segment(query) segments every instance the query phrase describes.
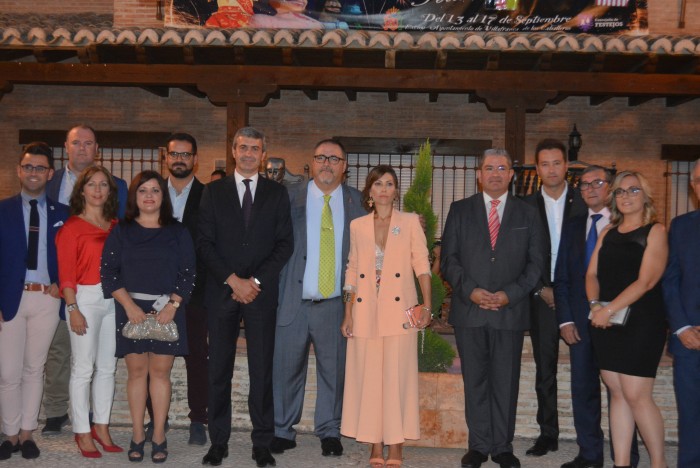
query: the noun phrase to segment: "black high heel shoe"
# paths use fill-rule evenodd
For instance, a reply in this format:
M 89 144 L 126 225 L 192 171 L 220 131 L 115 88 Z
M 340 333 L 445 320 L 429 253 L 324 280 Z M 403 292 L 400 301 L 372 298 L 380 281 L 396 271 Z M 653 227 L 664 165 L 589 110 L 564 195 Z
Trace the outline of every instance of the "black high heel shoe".
M 151 459 L 153 463 L 163 463 L 167 460 L 168 456 L 167 443 L 167 439 L 160 444 L 152 442 L 152 448 Z M 165 455 L 161 457 L 157 457 L 157 455 L 161 455 Z
M 146 441 L 144 440 L 138 444 L 131 440 L 130 445 L 128 452 L 128 457 L 130 462 L 141 462 L 144 457 L 144 446 Z

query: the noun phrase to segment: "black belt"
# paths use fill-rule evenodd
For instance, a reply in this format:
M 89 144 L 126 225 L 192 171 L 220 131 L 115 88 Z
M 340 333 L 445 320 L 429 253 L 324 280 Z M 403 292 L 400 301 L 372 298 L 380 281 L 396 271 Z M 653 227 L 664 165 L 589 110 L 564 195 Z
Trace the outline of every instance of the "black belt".
M 324 302 L 340 299 L 340 295 L 335 297 L 320 299 L 302 299 L 302 302 L 314 304 L 318 304 Z

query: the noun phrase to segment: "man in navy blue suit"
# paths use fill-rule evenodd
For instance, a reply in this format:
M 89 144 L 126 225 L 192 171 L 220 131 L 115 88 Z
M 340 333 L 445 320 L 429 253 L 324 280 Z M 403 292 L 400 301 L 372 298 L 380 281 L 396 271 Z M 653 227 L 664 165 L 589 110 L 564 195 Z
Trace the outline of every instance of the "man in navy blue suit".
M 31 434 L 37 427 L 43 387 L 43 373 L 49 347 L 59 322 L 59 310 L 60 306 L 56 249 L 54 241 L 56 233 L 68 215 L 68 209 L 47 197 L 45 191 L 46 182 L 53 176 L 53 157 L 51 148 L 44 142 L 29 143 L 24 149 L 17 168 L 22 193 L 0 201 L 0 305 L 0 405 L 2 416 L 2 430 L 8 438 L 0 445 L 0 460 L 9 459 L 13 453 L 21 451 L 22 457 L 28 459 L 37 458 L 40 453 Z
M 674 382 L 679 420 L 679 438 L 678 467 L 700 467 L 700 297 L 700 209 L 676 218 L 671 223 L 669 239 L 670 250 L 669 261 L 663 281 L 663 287 L 671 333 L 669 348 L 674 357 Z M 691 179 L 691 186 L 700 201 L 700 159 L 695 164 Z
M 562 468 L 579 468 L 604 467 L 604 436 L 601 426 L 601 396 L 600 371 L 594 356 L 589 330 L 588 314 L 590 309 L 585 292 L 585 275 L 595 242 L 599 234 L 609 223 L 610 213 L 606 205 L 611 179 L 610 174 L 601 166 L 589 166 L 583 171 L 579 185 L 581 195 L 588 208 L 587 214 L 568 219 L 563 226 L 554 279 L 554 297 L 561 336 L 570 348 L 571 386 L 573 414 L 579 452 L 575 459 L 562 465 Z M 639 456 L 635 437 L 631 458 L 633 466 L 637 465 Z
M 59 434 L 63 425 L 68 424 L 68 417 L 67 413 L 69 396 L 68 388 L 70 375 L 70 363 L 71 353 L 68 329 L 64 322 L 65 318 L 62 312 L 61 316 L 62 324 L 58 327 L 50 348 L 46 366 L 44 397 L 44 405 L 46 417 L 46 424 L 42 431 L 42 435 L 52 435 Z M 68 158 L 68 163 L 66 167 L 56 170 L 54 176 L 48 182 L 46 186 L 46 193 L 49 198 L 65 205 L 70 205 L 70 197 L 77 178 L 83 170 L 96 163 L 98 146 L 96 139 L 95 131 L 87 125 L 79 125 L 70 129 L 66 136 L 65 147 Z M 118 177 L 114 177 L 118 190 L 118 217 L 123 219 L 128 189 L 126 182 Z

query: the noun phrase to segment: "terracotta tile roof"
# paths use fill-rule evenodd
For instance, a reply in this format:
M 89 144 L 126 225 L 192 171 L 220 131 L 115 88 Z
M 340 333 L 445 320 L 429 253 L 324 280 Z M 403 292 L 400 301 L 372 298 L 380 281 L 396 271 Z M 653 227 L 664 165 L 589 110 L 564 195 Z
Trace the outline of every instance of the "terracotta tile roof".
M 229 30 L 155 28 L 136 28 L 114 29 L 112 15 L 83 13 L 70 15 L 0 14 L 0 48 L 35 46 L 63 48 L 84 47 L 91 44 L 106 45 L 185 46 L 248 46 L 368 49 L 385 50 L 441 50 L 539 52 L 572 52 L 628 54 L 700 55 L 700 37 L 655 35 L 643 36 L 569 34 L 565 33 L 421 32 L 397 32 L 346 30 L 257 30 L 251 29 Z

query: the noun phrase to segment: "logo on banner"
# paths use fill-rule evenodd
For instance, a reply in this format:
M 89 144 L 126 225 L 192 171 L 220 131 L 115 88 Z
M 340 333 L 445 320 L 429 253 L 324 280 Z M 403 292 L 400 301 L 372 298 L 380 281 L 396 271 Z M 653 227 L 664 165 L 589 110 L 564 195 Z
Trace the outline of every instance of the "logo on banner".
M 384 16 L 383 30 L 387 30 L 396 31 L 399 27 L 399 19 L 398 14 L 400 10 L 394 7 L 387 10 Z

